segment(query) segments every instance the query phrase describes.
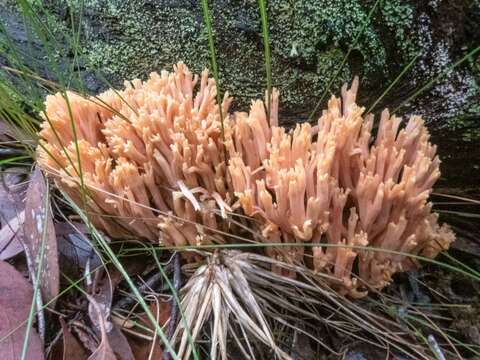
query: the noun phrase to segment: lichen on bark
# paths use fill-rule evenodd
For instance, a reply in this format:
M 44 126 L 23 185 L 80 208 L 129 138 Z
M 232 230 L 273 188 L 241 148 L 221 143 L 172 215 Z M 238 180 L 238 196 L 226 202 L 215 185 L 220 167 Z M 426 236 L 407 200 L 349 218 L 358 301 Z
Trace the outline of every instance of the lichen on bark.
M 428 81 L 445 71 L 474 46 L 480 42 L 478 27 L 480 5 L 478 0 L 460 2 L 452 0 L 420 2 L 416 1 L 380 0 L 370 19 L 368 15 L 376 0 L 268 0 L 269 27 L 271 39 L 273 82 L 282 92 L 282 108 L 287 118 L 296 121 L 308 114 L 325 91 L 333 75 L 339 73 L 329 89 L 332 93 L 355 74 L 361 77 L 367 105 L 372 104 L 388 85 L 417 54 L 416 63 L 379 106 L 397 106 Z M 86 88 L 94 93 L 111 86 L 120 87 L 124 79 L 145 78 L 151 71 L 158 71 L 182 60 L 196 73 L 209 66 L 209 50 L 200 1 L 191 0 L 50 0 L 41 4 L 51 13 L 47 25 L 59 33 L 67 33 L 71 27 L 71 19 L 81 17 L 82 33 L 81 44 L 85 71 L 99 68 L 109 83 L 89 75 Z M 210 0 L 220 74 L 221 89 L 229 91 L 234 97 L 234 108 L 247 108 L 252 98 L 262 97 L 265 87 L 262 35 L 257 0 Z M 403 110 L 407 112 L 420 112 L 428 120 L 441 125 L 455 123 L 455 118 L 472 110 L 479 93 L 478 57 L 451 72 Z M 357 35 L 365 23 L 364 31 L 356 43 Z M 40 6 L 38 0 L 30 0 L 33 6 Z M 345 66 L 338 68 L 349 52 Z

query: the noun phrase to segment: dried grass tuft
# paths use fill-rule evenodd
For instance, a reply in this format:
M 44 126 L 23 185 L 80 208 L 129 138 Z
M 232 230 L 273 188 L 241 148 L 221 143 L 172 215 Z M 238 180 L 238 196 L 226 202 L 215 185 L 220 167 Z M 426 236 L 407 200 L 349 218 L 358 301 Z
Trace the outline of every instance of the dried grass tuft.
M 343 296 L 329 286 L 330 280 L 328 275 L 318 274 L 305 268 L 281 262 L 266 256 L 234 250 L 224 250 L 213 253 L 200 253 L 207 258 L 204 262 L 186 265 L 184 270 L 192 272 L 187 283 L 181 291 L 181 304 L 183 316 L 179 323 L 172 341 L 180 358 L 188 359 L 192 350 L 191 345 L 208 338 L 211 359 L 227 359 L 233 348 L 241 352 L 245 359 L 255 359 L 259 345 L 280 359 L 296 358 L 291 343 L 297 333 L 306 336 L 328 353 L 342 355 L 331 347 L 329 337 L 324 334 L 335 332 L 344 336 L 347 343 L 361 341 L 388 353 L 399 354 L 418 359 L 432 359 L 428 351 L 404 326 L 390 319 L 390 315 L 377 309 L 371 310 Z M 271 265 L 296 275 L 296 279 L 275 273 L 270 270 Z

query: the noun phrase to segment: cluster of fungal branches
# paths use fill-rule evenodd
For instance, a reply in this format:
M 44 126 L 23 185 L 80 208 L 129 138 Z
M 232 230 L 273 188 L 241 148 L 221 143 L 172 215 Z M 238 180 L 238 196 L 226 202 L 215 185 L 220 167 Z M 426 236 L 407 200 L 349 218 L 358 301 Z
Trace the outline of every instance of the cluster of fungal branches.
M 256 240 L 271 244 L 263 252 L 281 262 L 304 266 L 331 276 L 332 286 L 340 292 L 355 297 L 365 296 L 369 287 L 381 288 L 390 282 L 393 274 L 418 265 L 410 254 L 433 258 L 453 241 L 454 235 L 446 225 L 440 226 L 429 202 L 432 187 L 440 175 L 438 157 L 422 118 L 412 115 L 404 126 L 400 118 L 383 111 L 377 130 L 372 116 L 356 103 L 358 80 L 354 80 L 351 88 L 343 87 L 341 98 L 332 97 L 317 124 L 301 123 L 290 131 L 279 125 L 278 112 L 279 94 L 275 89 L 268 105 L 259 100 L 253 101 L 249 112 L 228 112 L 231 99 L 226 93 L 222 104 L 217 104 L 215 82 L 205 70 L 200 77 L 192 74 L 183 63 L 178 63 L 173 72 L 152 73 L 148 80 L 127 82 L 123 91 L 109 90 L 97 96 L 84 96 L 71 92 L 47 96 L 37 157 L 41 167 L 54 177 L 56 184 L 87 212 L 92 223 L 113 237 L 134 237 L 169 246 L 194 246 L 232 241 L 227 233 L 236 231 L 230 218 L 241 211 L 250 217 Z M 187 253 L 187 260 L 195 256 Z M 283 271 L 273 266 L 272 271 Z

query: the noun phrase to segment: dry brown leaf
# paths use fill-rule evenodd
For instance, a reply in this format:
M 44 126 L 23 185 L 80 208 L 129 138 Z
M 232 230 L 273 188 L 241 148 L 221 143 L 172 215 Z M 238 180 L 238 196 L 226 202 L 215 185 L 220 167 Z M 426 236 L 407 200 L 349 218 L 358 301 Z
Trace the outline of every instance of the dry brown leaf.
M 133 353 L 135 360 L 150 360 L 150 353 L 152 349 L 152 342 L 132 335 L 128 335 L 127 337 Z M 156 360 L 158 359 L 162 359 L 163 352 L 157 342 L 156 342 L 151 358 Z
M 25 196 L 25 192 L 27 187 L 25 179 L 25 170 L 20 168 L 13 167 L 1 172 L 0 177 L 0 224 L 4 225 L 23 211 L 25 206 L 24 202 Z
M 107 333 L 114 327 L 110 320 L 111 307 L 113 294 L 113 289 L 116 285 L 115 276 L 112 277 L 108 274 L 104 274 L 96 273 L 95 279 L 92 290 L 92 295 L 89 297 L 95 301 L 90 301 L 88 308 L 89 317 L 93 324 L 96 331 L 100 331 L 103 323 Z
M 56 229 L 59 257 L 59 266 L 65 274 L 72 278 L 77 278 L 82 277 L 88 265 L 91 270 L 101 267 L 101 260 L 92 246 L 91 242 L 85 235 L 77 233 L 73 233 L 62 235 L 58 234 L 58 229 L 56 223 Z
M 107 338 L 103 339 L 102 340 L 102 341 L 97 349 L 88 359 L 89 360 L 117 360 L 117 358 L 114 353 L 110 345 L 106 339 Z
M 89 227 L 85 224 L 81 222 L 72 221 L 70 222 L 57 222 L 55 225 L 56 235 L 59 236 L 67 236 L 73 234 L 78 234 L 85 235 L 85 236 L 90 233 L 90 231 Z
M 133 353 L 136 360 L 162 359 L 163 351 L 161 344 L 157 336 L 154 341 L 149 341 L 133 335 L 128 335 L 127 337 Z M 159 302 L 153 302 L 150 307 L 152 313 L 156 318 L 158 314 L 158 323 L 163 327 L 169 319 L 171 311 L 171 302 Z M 144 325 L 150 328 L 154 332 L 155 330 L 146 315 L 140 317 L 143 318 Z M 158 311 L 158 304 L 160 307 L 160 311 Z
M 57 242 L 53 221 L 52 219 L 50 205 L 46 208 L 45 203 L 47 188 L 45 180 L 40 170 L 37 167 L 32 174 L 30 183 L 27 191 L 25 209 L 25 222 L 24 227 L 25 235 L 25 244 L 29 250 L 34 264 L 38 264 L 38 258 L 41 250 L 42 242 L 45 241 L 45 249 L 43 263 L 43 268 L 41 274 L 41 288 L 43 299 L 46 304 L 57 296 L 59 292 L 59 272 Z M 46 225 L 46 238 L 43 240 L 43 232 Z
M 19 216 L 14 217 L 0 229 L 0 260 L 5 260 L 10 258 L 18 254 L 24 250 L 22 243 L 23 233 L 23 228 L 25 217 L 25 212 L 23 211 L 17 215 Z
M 100 270 L 96 273 L 94 282 L 91 291 L 90 290 L 91 295 L 101 307 L 101 310 L 103 314 L 103 318 L 107 320 L 107 328 L 110 326 L 109 323 L 110 314 L 114 289 L 116 289 L 119 284 L 123 279 L 123 275 L 114 268 L 106 270 L 107 272 Z M 123 265 L 130 276 L 133 276 L 141 272 L 145 267 L 145 263 L 136 258 L 129 258 L 124 261 Z M 92 304 L 89 305 L 89 312 L 90 318 L 98 331 L 99 329 L 99 321 L 97 318 L 97 313 Z
M 0 261 L 0 358 L 3 360 L 18 360 L 21 356 L 24 339 L 26 332 L 26 323 L 32 303 L 33 293 L 31 284 L 12 266 L 4 261 Z M 30 329 L 30 337 L 26 359 L 31 360 L 40 360 L 44 359 L 43 346 L 39 336 L 34 329 Z
M 120 349 L 116 347 L 118 353 L 115 353 L 110 342 L 112 337 L 108 334 L 114 331 L 114 327 L 112 323 L 108 323 L 109 325 L 107 328 L 107 321 L 104 316 L 105 312 L 102 305 L 97 302 L 92 296 L 88 296 L 89 302 L 90 302 L 89 309 L 90 316 L 92 317 L 91 311 L 97 312 L 94 317 L 98 323 L 100 329 L 101 337 L 101 341 L 98 347 L 94 352 L 87 360 L 111 360 L 124 359 L 125 354 L 121 354 L 120 351 L 124 350 L 124 348 Z M 127 342 L 127 346 L 131 355 L 131 351 Z M 130 359 L 134 360 L 133 359 L 133 353 Z
M 107 333 L 108 340 L 110 344 L 113 348 L 116 355 L 119 360 L 134 360 L 135 358 L 133 354 L 132 350 L 125 336 L 118 326 L 113 324 L 111 331 Z
M 160 301 L 157 303 L 158 302 L 153 302 L 150 307 L 153 314 L 156 316 L 157 312 L 159 313 L 159 317 L 158 321 L 159 325 L 163 327 L 166 324 L 170 317 L 172 308 L 171 302 L 164 301 Z M 154 330 L 153 328 L 152 326 L 152 330 Z
M 110 319 L 113 291 L 122 278 L 120 273 L 114 272 L 111 277 L 105 276 L 101 279 L 98 276 L 94 286 L 94 290 L 92 295 L 88 297 L 90 301 L 88 310 L 90 318 L 96 329 L 101 332 L 102 340 L 100 346 L 113 348 L 118 359 L 123 360 L 133 360 L 134 356 L 126 338 L 121 331 Z
M 89 296 L 88 297 L 90 304 L 97 313 L 98 322 L 100 327 L 101 337 L 101 341 L 98 347 L 92 354 L 87 360 L 118 360 L 109 342 L 105 321 L 102 315 L 103 313 L 100 306 L 93 297 Z
M 100 258 L 94 248 L 92 242 L 89 237 L 90 229 L 83 223 L 73 221 L 69 222 L 55 222 L 55 231 L 57 238 L 59 257 L 59 266 L 66 275 L 71 278 L 78 278 L 82 276 L 88 266 L 92 270 L 100 267 L 102 263 Z
M 25 214 L 24 211 L 25 206 L 24 201 L 26 186 L 22 173 L 24 170 L 13 168 L 0 174 L 1 179 L 0 186 L 0 222 L 2 225 L 0 232 L 0 260 L 5 260 L 14 256 L 23 251 L 23 227 Z

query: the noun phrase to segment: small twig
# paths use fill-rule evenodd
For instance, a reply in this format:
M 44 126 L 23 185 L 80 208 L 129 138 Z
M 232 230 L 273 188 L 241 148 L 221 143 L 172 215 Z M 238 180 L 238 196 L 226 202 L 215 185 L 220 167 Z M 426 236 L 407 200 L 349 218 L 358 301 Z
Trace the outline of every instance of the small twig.
M 181 268 L 180 255 L 178 252 L 173 255 L 173 265 L 174 269 L 173 284 L 174 290 L 177 294 L 181 287 Z M 171 305 L 171 313 L 167 331 L 167 339 L 171 339 L 174 333 L 177 321 L 178 313 L 178 307 L 176 301 L 172 296 Z M 163 354 L 163 360 L 170 360 L 170 353 L 166 351 Z
M 51 354 L 52 350 L 52 349 L 57 343 L 59 341 L 63 334 L 61 328 L 57 333 L 53 340 L 52 340 L 48 346 L 45 350 L 45 352 L 47 356 Z
M 297 353 L 298 351 L 297 347 L 298 345 L 298 333 L 296 329 L 295 328 L 293 334 L 292 338 L 291 351 L 290 355 L 291 355 L 293 359 L 297 359 L 299 358 Z
M 38 291 L 35 301 L 36 301 L 37 312 L 38 322 L 38 331 L 41 338 L 44 343 L 45 340 L 45 317 L 44 313 L 43 306 L 42 296 L 40 291 Z M 35 269 L 34 262 L 31 255 L 29 248 L 23 243 L 27 262 L 27 266 L 34 286 L 35 287 L 38 280 L 40 279 L 36 279 Z
M 138 286 L 139 291 L 142 293 L 147 290 L 151 288 L 156 288 L 157 286 L 161 281 L 162 277 L 161 273 L 158 272 L 153 274 L 150 278 L 143 282 Z M 135 298 L 132 294 L 132 296 L 127 296 L 121 299 L 115 304 L 115 308 L 127 308 L 135 302 Z
M 122 331 L 144 340 L 151 341 L 149 342 L 153 341 L 154 338 L 151 336 L 149 336 L 137 331 L 123 327 L 121 329 Z
M 433 335 L 429 335 L 427 339 L 430 347 L 435 356 L 438 360 L 446 360 L 446 358 L 442 350 Z
M 157 340 L 157 335 L 159 335 L 155 332 L 153 337 L 151 346 L 148 358 L 148 360 L 151 360 L 153 356 L 154 351 Z M 158 300 L 159 299 L 155 297 L 156 308 L 157 312 L 156 314 L 157 320 L 158 323 L 160 319 L 160 305 Z M 169 339 L 169 335 L 166 336 L 168 336 L 167 338 Z
M 291 346 L 292 352 L 291 350 L 292 359 L 297 359 L 299 358 L 297 353 L 298 351 L 298 336 L 297 327 L 301 326 L 300 323 L 301 322 L 297 320 L 295 325 L 294 332 L 292 337 L 292 341 Z M 294 303 L 295 306 L 298 306 L 298 301 L 295 300 Z
M 90 287 L 93 283 L 91 272 L 90 267 L 91 269 L 91 261 L 93 249 L 92 249 L 86 262 L 84 274 L 85 274 L 86 282 L 87 287 Z

